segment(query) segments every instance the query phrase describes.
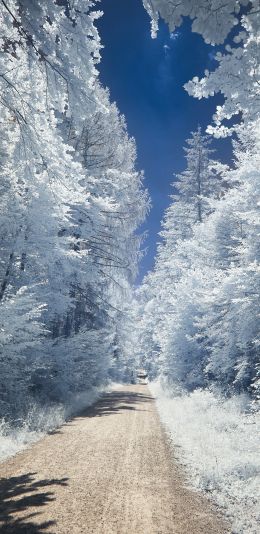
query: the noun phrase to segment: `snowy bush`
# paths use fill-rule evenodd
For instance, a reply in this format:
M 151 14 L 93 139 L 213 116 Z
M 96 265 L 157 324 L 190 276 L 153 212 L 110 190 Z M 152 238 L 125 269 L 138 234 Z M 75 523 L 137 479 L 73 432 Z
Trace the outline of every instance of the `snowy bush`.
M 0 462 L 26 448 L 31 444 L 37 441 L 43 437 L 48 433 L 59 427 L 71 417 L 77 414 L 82 410 L 88 407 L 94 403 L 101 393 L 101 389 L 92 387 L 90 391 L 86 391 L 80 394 L 75 394 L 74 398 L 70 397 L 67 399 L 67 403 L 47 405 L 43 406 L 39 404 L 31 404 L 25 417 L 14 421 L 11 424 L 3 418 L 0 422 Z
M 194 487 L 202 490 L 222 508 L 232 524 L 232 534 L 257 534 L 259 528 L 260 470 L 258 437 L 260 428 L 260 415 L 251 411 L 248 397 L 243 394 L 226 399 L 208 390 L 197 390 L 187 395 L 174 394 L 174 391 L 163 390 L 159 382 L 154 382 L 149 385 L 155 397 L 161 419 L 172 439 L 174 455 L 178 458 L 185 467 L 188 479 Z

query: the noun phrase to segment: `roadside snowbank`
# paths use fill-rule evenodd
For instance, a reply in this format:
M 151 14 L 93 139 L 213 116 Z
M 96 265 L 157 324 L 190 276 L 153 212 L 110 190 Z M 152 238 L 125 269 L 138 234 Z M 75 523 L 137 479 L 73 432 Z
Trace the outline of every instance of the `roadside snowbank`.
M 162 421 L 170 435 L 175 447 L 175 455 L 185 467 L 189 478 L 193 486 L 206 492 L 209 497 L 222 507 L 232 523 L 232 534 L 255 534 L 259 533 L 260 474 L 259 456 L 259 415 L 246 413 L 247 399 L 243 396 L 227 399 L 216 397 L 212 392 L 198 390 L 189 395 L 179 396 L 174 397 L 162 389 L 158 381 L 150 384 L 150 389 L 156 400 L 159 413 Z
M 70 417 L 75 415 L 95 402 L 104 390 L 97 388 L 88 392 L 82 393 L 75 396 L 72 403 L 68 405 L 44 406 L 46 407 L 33 406 L 24 421 L 18 421 L 14 427 L 4 420 L 0 421 L 0 462 L 10 457 L 23 450 L 49 433 L 64 424 Z M 110 390 L 110 385 L 106 390 Z

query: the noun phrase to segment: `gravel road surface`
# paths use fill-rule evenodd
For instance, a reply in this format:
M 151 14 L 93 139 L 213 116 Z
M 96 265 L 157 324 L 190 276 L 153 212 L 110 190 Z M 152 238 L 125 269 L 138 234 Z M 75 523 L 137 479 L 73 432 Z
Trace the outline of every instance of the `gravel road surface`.
M 59 429 L 24 451 L 0 465 L 0 490 L 1 494 L 0 511 L 0 534 L 80 534 L 223 534 L 230 531 L 219 513 L 199 494 L 187 488 L 182 471 L 174 459 L 168 439 L 163 430 L 156 410 L 155 403 L 147 386 L 139 385 L 121 386 L 102 397 L 95 406 L 85 411 Z

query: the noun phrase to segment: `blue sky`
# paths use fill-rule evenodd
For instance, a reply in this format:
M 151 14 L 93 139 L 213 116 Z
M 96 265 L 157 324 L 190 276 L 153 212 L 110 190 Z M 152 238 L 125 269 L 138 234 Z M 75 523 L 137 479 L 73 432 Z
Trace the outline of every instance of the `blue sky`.
M 222 103 L 221 95 L 199 101 L 189 96 L 183 88 L 183 84 L 193 77 L 203 75 L 205 69 L 213 69 L 216 64 L 214 58 L 215 48 L 205 44 L 202 38 L 190 31 L 190 22 L 186 21 L 174 34 L 170 34 L 167 27 L 162 22 L 157 39 L 152 39 L 150 33 L 150 22 L 140 0 L 102 0 L 98 6 L 104 13 L 98 24 L 103 46 L 101 63 L 99 67 L 101 80 L 104 86 L 109 87 L 112 100 L 117 102 L 119 109 L 126 117 L 129 134 L 136 138 L 138 158 L 138 168 L 144 170 L 146 178 L 145 184 L 149 191 L 152 202 L 152 208 L 143 229 L 149 233 L 144 246 L 148 249 L 140 267 L 139 283 L 147 271 L 153 267 L 161 221 L 165 208 L 169 205 L 174 175 L 185 168 L 183 148 L 186 139 L 199 123 L 204 129 L 211 121 L 211 117 L 217 103 Z M 217 150 L 216 155 L 224 162 L 229 161 L 231 152 L 229 140 L 216 140 L 213 145 Z

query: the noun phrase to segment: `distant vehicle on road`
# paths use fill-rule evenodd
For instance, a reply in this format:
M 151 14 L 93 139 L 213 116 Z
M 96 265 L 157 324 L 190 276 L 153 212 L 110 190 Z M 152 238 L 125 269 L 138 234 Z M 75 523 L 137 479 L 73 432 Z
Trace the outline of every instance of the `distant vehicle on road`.
M 137 372 L 137 383 L 142 384 L 147 384 L 148 382 L 148 377 L 147 372 L 143 369 L 138 369 Z

